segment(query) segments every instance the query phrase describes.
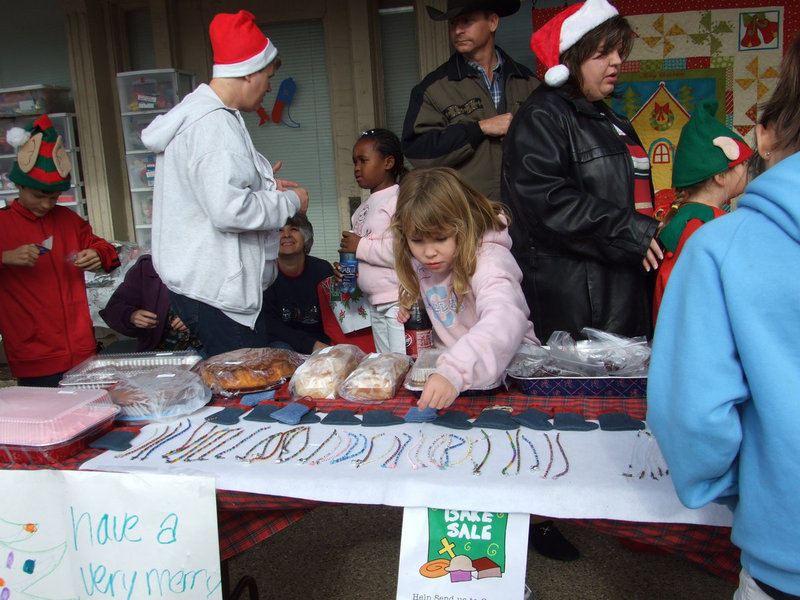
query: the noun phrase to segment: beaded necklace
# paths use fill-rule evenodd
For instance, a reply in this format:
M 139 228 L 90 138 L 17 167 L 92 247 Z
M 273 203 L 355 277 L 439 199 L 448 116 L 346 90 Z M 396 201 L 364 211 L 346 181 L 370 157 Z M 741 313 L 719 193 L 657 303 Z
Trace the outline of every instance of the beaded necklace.
M 550 454 L 548 465 L 542 477 L 543 478 L 547 478 L 552 466 L 554 458 L 553 446 L 548 434 L 545 433 L 543 434 L 547 441 Z
M 522 435 L 522 439 L 529 445 L 533 453 L 536 463 L 530 467 L 530 470 L 534 471 L 539 469 L 540 463 L 539 457 L 535 447 L 533 443 L 524 435 Z
M 182 452 L 186 452 L 189 449 L 196 443 L 195 438 L 207 425 L 210 427 L 209 421 L 204 421 L 195 430 L 184 444 L 161 456 L 169 463 L 176 462 L 179 458 L 172 460 L 168 457 L 175 455 L 179 457 Z M 203 439 L 205 434 L 198 439 L 198 441 Z
M 306 449 L 309 443 L 310 435 L 310 428 L 307 426 L 301 426 L 293 429 L 291 436 L 287 436 L 280 451 L 276 460 L 277 463 L 287 462 L 293 459 Z M 304 432 L 305 432 L 305 440 L 301 447 L 294 453 L 288 456 L 283 456 L 284 453 L 288 452 L 288 448 L 291 442 L 298 434 Z
M 236 438 L 243 433 L 244 429 L 242 428 L 234 428 L 223 432 L 221 436 L 218 439 L 218 443 L 212 446 L 211 449 L 199 456 L 196 460 L 207 460 L 209 455 L 223 447 L 230 441 Z
M 333 430 L 336 435 L 336 445 L 333 449 L 323 456 L 313 461 L 307 462 L 311 466 L 315 466 L 318 464 L 323 463 L 327 461 L 337 453 L 343 441 L 343 437 L 339 434 L 337 430 Z
M 194 447 L 190 448 L 187 452 L 177 457 L 173 462 L 179 460 L 186 462 L 197 460 L 203 460 L 204 454 L 200 453 L 207 448 L 212 447 L 212 451 L 225 443 L 224 439 L 231 433 L 231 430 L 215 426 L 215 428 L 205 436 L 198 439 Z M 201 454 L 198 458 L 194 458 L 194 456 Z M 219 444 L 220 440 L 222 440 L 222 444 Z
M 338 432 L 335 428 L 332 433 L 309 455 L 305 457 L 298 459 L 298 462 L 302 463 L 306 463 L 308 462 L 327 445 L 334 436 L 338 436 Z
M 268 436 L 268 437 L 257 441 L 244 455 L 238 455 L 235 457 L 237 461 L 252 462 L 251 455 L 255 455 L 258 450 L 261 446 L 265 446 L 272 438 L 272 436 Z M 264 427 L 263 430 L 269 429 L 269 427 Z
M 205 421 L 195 431 L 186 443 L 175 449 L 162 455 L 166 462 L 171 464 L 187 458 L 195 454 L 199 449 L 207 447 L 209 440 L 215 439 L 221 431 L 220 427 L 216 425 L 211 426 L 211 430 L 195 439 L 194 438 L 203 428 L 207 421 Z
M 362 434 L 347 433 L 348 434 L 352 439 L 354 443 L 348 445 L 344 452 L 335 458 L 331 459 L 330 464 L 334 464 L 355 458 L 367 450 L 367 437 Z M 364 444 L 362 449 L 357 451 L 359 447 L 362 437 Z
M 481 432 L 484 437 L 487 444 L 487 450 L 485 455 L 480 463 L 474 466 L 473 471 L 473 475 L 481 475 L 481 470 L 485 464 L 490 454 L 491 450 L 491 444 L 489 436 L 485 431 L 486 430 L 481 429 Z
M 379 459 L 377 458 L 369 459 L 373 451 L 375 441 L 386 434 L 383 433 L 379 433 L 371 437 L 368 451 L 364 458 L 354 461 L 356 463 L 356 467 L 359 468 L 364 465 Z
M 421 461 L 419 454 L 424 443 L 425 436 L 422 430 L 419 430 L 420 436 L 418 444 L 416 446 L 416 450 L 414 453 L 414 458 L 412 461 L 411 454 L 411 449 L 409 447 L 408 458 L 413 470 L 418 470 L 419 467 L 427 468 L 427 464 Z
M 165 426 L 165 431 L 159 435 L 155 431 L 153 437 L 142 445 L 131 449 L 121 454 L 115 455 L 118 459 L 130 455 L 131 461 L 136 459 L 145 460 L 155 449 L 176 438 L 183 434 L 191 428 L 191 421 L 187 418 L 187 426 L 182 430 L 180 430 L 182 420 L 177 424 L 174 430 L 170 431 L 169 425 Z
M 517 446 L 508 431 L 506 431 L 507 438 L 511 446 L 513 452 L 512 457 L 510 461 L 502 470 L 502 475 L 509 475 L 508 470 L 516 461 L 518 455 Z
M 409 434 L 403 431 L 403 434 L 406 438 L 405 442 L 400 445 L 397 451 L 384 462 L 380 467 L 394 469 L 397 465 L 401 455 L 406 447 L 410 442 L 414 438 Z M 399 437 L 398 440 L 399 443 Z
M 569 463 L 568 458 L 562 445 L 560 441 L 560 432 L 556 434 L 556 443 L 558 447 L 561 452 L 565 462 L 564 470 L 557 474 L 552 477 L 553 480 L 557 479 L 564 475 L 568 473 L 570 467 Z
M 214 458 L 221 459 L 228 453 L 237 448 L 249 440 L 256 435 L 264 431 L 268 430 L 271 426 L 265 426 L 259 428 L 251 433 L 231 447 L 224 450 L 216 454 Z

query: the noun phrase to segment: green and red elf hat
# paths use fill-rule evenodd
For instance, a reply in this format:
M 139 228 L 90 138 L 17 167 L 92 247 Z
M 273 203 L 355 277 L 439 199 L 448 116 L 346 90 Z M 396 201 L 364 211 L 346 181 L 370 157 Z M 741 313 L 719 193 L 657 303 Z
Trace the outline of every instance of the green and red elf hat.
M 682 128 L 675 154 L 672 173 L 672 187 L 681 188 L 693 185 L 728 170 L 749 159 L 754 152 L 737 133 L 731 130 L 717 120 L 718 101 L 714 99 L 706 99 L 699 102 L 686 125 Z
M 17 149 L 17 157 L 8 178 L 19 186 L 28 187 L 46 191 L 66 191 L 71 187 L 70 180 L 71 163 L 64 147 L 62 138 L 55 129 L 47 115 L 43 115 L 24 129 L 17 127 L 9 129 L 6 136 L 9 144 Z

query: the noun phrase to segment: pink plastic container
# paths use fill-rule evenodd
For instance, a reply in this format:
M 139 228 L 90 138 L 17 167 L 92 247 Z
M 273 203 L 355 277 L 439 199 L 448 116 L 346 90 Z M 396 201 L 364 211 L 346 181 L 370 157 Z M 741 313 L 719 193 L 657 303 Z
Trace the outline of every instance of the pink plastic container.
M 119 410 L 111 401 L 106 390 L 21 387 L 0 388 L 0 461 L 8 463 L 19 463 L 44 465 L 62 461 L 85 449 L 91 441 L 109 431 Z

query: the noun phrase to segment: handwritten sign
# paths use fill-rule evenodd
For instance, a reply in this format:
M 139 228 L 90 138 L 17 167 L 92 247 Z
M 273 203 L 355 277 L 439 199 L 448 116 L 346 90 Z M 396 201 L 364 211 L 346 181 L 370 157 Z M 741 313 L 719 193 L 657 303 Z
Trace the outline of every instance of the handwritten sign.
M 401 544 L 397 600 L 504 600 L 523 599 L 527 549 L 528 514 L 508 514 L 478 511 L 420 508 L 405 508 Z
M 212 478 L 148 474 L 128 474 L 41 470 L 37 471 L 0 471 L 0 479 L 4 492 L 0 497 L 0 567 L 0 579 L 12 598 L 32 596 L 44 600 L 61 600 L 66 598 L 163 599 L 222 599 L 214 482 Z

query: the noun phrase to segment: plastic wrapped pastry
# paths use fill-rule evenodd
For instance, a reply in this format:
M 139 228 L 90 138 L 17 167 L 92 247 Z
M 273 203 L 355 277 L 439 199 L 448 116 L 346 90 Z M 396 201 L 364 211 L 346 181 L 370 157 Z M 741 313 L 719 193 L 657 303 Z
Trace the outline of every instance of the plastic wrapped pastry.
M 358 365 L 366 354 L 357 346 L 346 344 L 341 344 L 324 348 L 312 354 L 304 364 L 296 370 L 289 384 L 289 390 L 292 398 L 300 398 L 306 396 L 317 398 L 336 398 L 338 387 L 345 379 Z
M 403 379 L 411 364 L 411 360 L 406 354 L 392 353 L 377 354 L 373 353 L 367 356 L 359 365 L 344 381 L 338 388 L 339 396 L 350 401 L 364 403 L 380 403 L 393 397 L 402 383 Z
M 291 350 L 272 348 L 244 348 L 212 356 L 198 365 L 200 374 L 213 393 L 224 395 L 233 395 L 276 388 L 289 380 L 296 370 L 305 361 L 303 356 Z

